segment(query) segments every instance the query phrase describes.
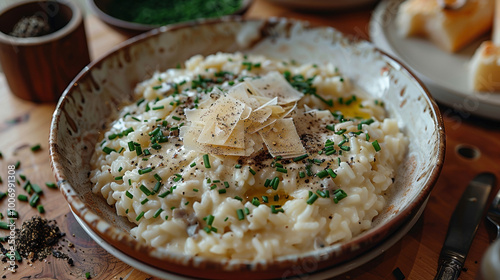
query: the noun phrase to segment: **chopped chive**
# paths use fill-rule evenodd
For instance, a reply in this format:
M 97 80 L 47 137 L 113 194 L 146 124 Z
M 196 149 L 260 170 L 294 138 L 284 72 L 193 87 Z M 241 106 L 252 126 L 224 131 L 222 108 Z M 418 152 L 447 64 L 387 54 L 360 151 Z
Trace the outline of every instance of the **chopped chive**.
M 161 187 L 161 182 L 158 181 L 158 183 L 157 181 L 153 189 L 153 193 L 158 193 Z
M 322 161 L 319 159 L 313 159 L 313 162 L 318 165 L 321 165 L 323 161 Z
M 335 133 L 335 134 L 340 135 L 346 132 L 348 130 L 344 129 L 341 129 L 343 130 L 340 130 L 336 132 Z
M 332 125 L 326 125 L 326 128 L 331 131 L 335 131 L 335 125 L 334 124 Z
M 244 209 L 245 214 L 249 215 L 250 214 L 250 210 L 246 207 Z
M 214 180 L 211 182 L 216 183 L 220 183 L 220 180 Z
M 226 189 L 220 189 L 218 190 L 219 194 L 223 194 L 226 193 Z
M 225 188 L 229 188 L 230 186 L 228 182 L 227 181 L 223 181 L 225 182 L 223 183 L 225 187 Z
M 138 221 L 144 216 L 145 212 L 143 211 L 136 217 L 136 221 Z
M 128 184 L 131 185 L 132 185 L 132 183 L 131 179 L 128 179 Z
M 271 180 L 270 179 L 266 179 L 264 185 L 266 188 L 270 186 Z
M 301 172 L 300 170 L 299 175 L 300 178 L 304 178 L 306 175 L 302 170 Z
M 28 197 L 26 195 L 20 194 L 18 196 L 18 200 L 27 202 L 28 201 Z
M 34 193 L 30 199 L 29 204 L 33 207 L 35 207 L 39 201 L 40 198 L 38 194 L 35 193 L 35 195 Z
M 195 166 L 196 166 L 196 162 L 194 162 L 190 164 L 190 166 L 191 168 Z
M 278 188 L 279 184 L 280 180 L 279 182 L 279 177 L 275 177 L 271 182 L 270 184 L 273 190 L 276 190 Z
M 287 173 L 287 170 L 284 168 L 279 167 L 275 169 L 277 170 L 276 171 L 283 173 Z
M 217 186 L 216 184 L 212 184 L 210 187 L 211 190 L 215 189 Z
M 45 211 L 44 206 L 40 204 L 40 205 L 37 206 L 37 208 L 38 212 L 42 214 L 46 212 Z
M 252 175 L 256 175 L 256 171 L 255 171 L 250 167 L 249 166 L 249 170 Z
M 150 196 L 152 194 L 150 190 L 145 186 L 142 184 L 141 183 L 140 189 L 146 196 Z
M 149 201 L 149 200 L 150 199 L 146 198 L 140 202 L 141 204 L 142 205 L 143 205 Z
M 321 190 L 317 190 L 316 192 L 319 196 L 323 198 L 327 197 L 326 192 L 329 192 L 327 191 L 325 192 Z
M 203 157 L 204 166 L 207 168 L 211 168 L 210 162 L 209 160 L 209 156 L 208 154 L 204 154 Z
M 138 156 L 140 156 L 142 153 L 142 149 L 140 144 L 138 143 L 134 143 L 136 154 Z
M 277 162 L 275 164 L 276 167 L 283 167 L 283 165 L 281 163 Z
M 127 192 L 125 193 L 128 198 L 133 199 L 133 193 L 132 195 L 129 191 L 125 191 Z
M 115 177 L 114 180 L 118 180 L 116 181 L 121 180 L 123 179 L 123 176 L 117 176 L 119 177 Z
M 162 179 L 158 174 L 154 174 L 154 178 L 158 181 L 162 181 Z
M 343 139 L 342 141 L 338 143 L 339 148 L 341 146 L 348 141 L 347 139 Z
M 282 209 L 280 205 L 271 205 L 271 212 L 274 214 L 276 214 L 280 212 L 284 213 L 284 209 Z
M 172 119 L 179 121 L 181 120 L 181 118 L 177 116 L 172 116 Z
M 324 154 L 328 156 L 331 155 L 336 154 L 337 151 L 334 149 L 328 151 Z
M 169 215 L 165 216 L 165 220 L 168 220 L 169 216 L 167 216 Z
M 112 148 L 106 147 L 105 146 L 102 150 L 104 153 L 109 154 L 112 152 L 116 152 L 116 150 Z
M 262 199 L 264 203 L 268 203 L 268 201 L 269 201 L 267 196 L 262 196 Z
M 31 151 L 35 152 L 40 150 L 41 149 L 41 145 L 39 144 L 35 144 L 37 145 L 31 146 L 30 150 L 31 148 Z
M 317 194 L 313 193 L 309 198 L 306 203 L 310 205 L 311 205 L 317 200 L 318 196 Z
M 254 197 L 251 202 L 254 206 L 259 206 L 260 204 L 260 202 L 258 198 L 256 197 Z
M 161 213 L 163 210 L 162 208 L 159 208 L 155 213 L 153 216 L 153 218 L 157 218 Z
M 370 137 L 368 133 L 366 133 L 366 141 L 369 141 Z
M 307 164 L 306 167 L 306 174 L 309 176 L 313 176 L 312 169 L 311 171 L 312 166 L 311 164 Z
M 225 223 L 227 221 L 229 217 L 226 217 L 224 220 Z
M 135 146 L 133 141 L 129 141 L 128 144 L 129 151 L 134 151 L 135 150 Z
M 179 127 L 177 126 L 173 126 L 175 127 L 172 127 L 168 130 L 172 131 L 175 131 L 179 129 Z
M 20 168 L 21 162 L 19 161 L 17 161 L 14 166 L 16 170 Z
M 350 151 L 350 147 L 348 146 L 340 146 L 340 150 L 341 149 L 345 151 Z
M 139 175 L 141 175 L 151 172 L 153 170 L 152 167 L 146 167 L 148 168 L 140 169 L 138 171 Z
M 41 188 L 36 184 L 31 184 L 32 189 L 35 193 L 40 194 L 44 193 L 43 192 Z
M 207 224 L 207 225 L 212 226 L 213 222 L 215 218 L 214 216 L 210 214 L 210 216 L 209 214 L 206 218 L 205 216 Z
M 86 272 L 85 275 L 86 279 L 91 279 L 91 277 L 90 272 Z
M 24 181 L 26 181 L 26 176 L 22 174 L 19 174 L 20 179 Z
M 278 194 L 276 194 L 275 196 L 274 194 L 273 200 L 275 201 L 279 201 L 279 197 L 280 198 Z
M 381 150 L 380 144 L 379 146 L 378 140 L 376 140 L 372 142 L 372 145 L 377 153 L 379 151 Z
M 300 161 L 307 158 L 308 156 L 308 154 L 304 154 L 304 155 L 293 158 L 293 161 L 296 162 Z
M 194 192 L 198 192 L 199 190 L 195 188 L 193 190 Z
M 321 179 L 327 176 L 328 174 L 329 173 L 325 170 L 321 170 L 320 172 L 316 173 L 316 176 L 320 178 Z
M 244 213 L 242 209 L 238 209 L 236 210 L 237 214 L 238 220 L 243 220 L 245 217 Z
M 163 198 L 164 198 L 172 192 L 170 191 L 166 190 L 168 191 L 166 191 L 163 193 L 159 195 L 158 196 L 158 197 Z
M 164 109 L 164 106 L 162 105 L 160 106 L 156 106 L 151 109 L 153 110 L 159 110 Z
M 0 222 L 0 229 L 9 229 L 9 226 L 7 222 Z
M 342 189 L 338 189 L 333 192 L 333 200 L 335 203 L 339 203 L 338 202 L 348 196 L 347 195 Z
M 337 174 L 330 168 L 326 169 L 327 173 L 333 178 L 336 178 L 337 176 Z
M 235 196 L 234 199 L 236 199 L 240 201 L 242 201 L 244 200 L 240 197 L 239 196 Z
M 13 210 L 9 210 L 8 212 L 7 210 L 7 216 L 10 218 L 19 218 L 19 213 L 17 211 Z
M 242 166 L 243 165 L 237 164 L 235 166 L 236 169 L 240 169 Z

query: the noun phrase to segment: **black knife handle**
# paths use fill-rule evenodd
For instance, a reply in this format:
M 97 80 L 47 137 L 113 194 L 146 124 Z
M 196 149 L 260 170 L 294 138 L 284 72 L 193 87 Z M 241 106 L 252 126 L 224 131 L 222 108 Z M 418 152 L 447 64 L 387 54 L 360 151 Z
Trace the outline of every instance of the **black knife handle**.
M 463 264 L 455 258 L 451 256 L 443 256 L 441 259 L 440 257 L 438 271 L 434 279 L 435 280 L 453 280 L 458 279 L 458 275 L 459 276 L 463 266 Z

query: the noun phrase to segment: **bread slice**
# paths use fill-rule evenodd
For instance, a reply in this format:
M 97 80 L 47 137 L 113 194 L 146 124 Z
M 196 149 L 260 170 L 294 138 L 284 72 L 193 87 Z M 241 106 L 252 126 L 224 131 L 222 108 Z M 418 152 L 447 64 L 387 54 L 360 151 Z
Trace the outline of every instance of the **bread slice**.
M 405 36 L 419 36 L 426 37 L 443 49 L 449 52 L 456 52 L 489 30 L 493 24 L 494 0 L 468 0 L 464 6 L 458 9 L 446 9 L 441 6 L 438 0 L 408 0 L 401 4 L 399 8 L 396 20 L 401 34 Z
M 473 89 L 477 91 L 492 92 L 496 92 L 500 91 L 500 46 L 494 45 L 492 41 L 484 41 L 476 51 L 471 61 L 471 73 Z

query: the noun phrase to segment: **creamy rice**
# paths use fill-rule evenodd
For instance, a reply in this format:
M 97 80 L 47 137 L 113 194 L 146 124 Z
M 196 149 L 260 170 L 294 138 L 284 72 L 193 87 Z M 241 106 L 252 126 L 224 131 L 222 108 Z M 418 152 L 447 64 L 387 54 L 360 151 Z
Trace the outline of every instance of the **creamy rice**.
M 135 238 L 156 248 L 199 256 L 252 260 L 264 260 L 290 254 L 302 253 L 339 242 L 345 242 L 371 227 L 373 219 L 384 209 L 386 192 L 393 182 L 395 171 L 405 155 L 408 141 L 398 128 L 396 119 L 386 118 L 383 101 L 371 98 L 350 83 L 333 64 L 302 64 L 292 61 L 276 61 L 262 56 L 218 53 L 207 57 L 194 56 L 178 68 L 157 74 L 135 87 L 138 101 L 122 108 L 97 145 L 91 162 L 93 170 L 90 175 L 94 193 L 101 194 L 120 216 L 125 216 L 136 225 L 130 232 Z M 276 87 L 274 81 L 286 78 L 296 88 L 305 93 L 289 90 L 286 86 Z M 261 86 L 261 90 L 271 87 L 267 95 L 254 88 L 267 77 L 272 82 Z M 265 121 L 255 114 L 259 109 L 267 112 Z M 217 138 L 218 133 L 231 137 Z

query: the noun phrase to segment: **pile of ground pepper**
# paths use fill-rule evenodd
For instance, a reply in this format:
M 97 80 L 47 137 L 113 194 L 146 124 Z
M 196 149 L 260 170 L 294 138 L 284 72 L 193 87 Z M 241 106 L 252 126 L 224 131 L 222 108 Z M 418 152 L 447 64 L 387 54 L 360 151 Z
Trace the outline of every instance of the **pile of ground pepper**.
M 48 22 L 40 17 L 36 16 L 32 16 L 30 17 L 24 17 L 15 24 L 12 31 L 10 33 L 11 36 L 23 38 L 32 37 L 36 37 L 46 35 L 52 32 L 52 29 Z
M 16 230 L 16 247 L 21 257 L 32 261 L 45 259 L 49 255 L 53 255 L 56 257 L 70 260 L 66 255 L 56 250 L 52 249 L 65 234 L 61 232 L 55 220 L 49 220 L 42 218 L 39 216 L 33 216 L 30 220 L 24 221 L 21 228 Z

